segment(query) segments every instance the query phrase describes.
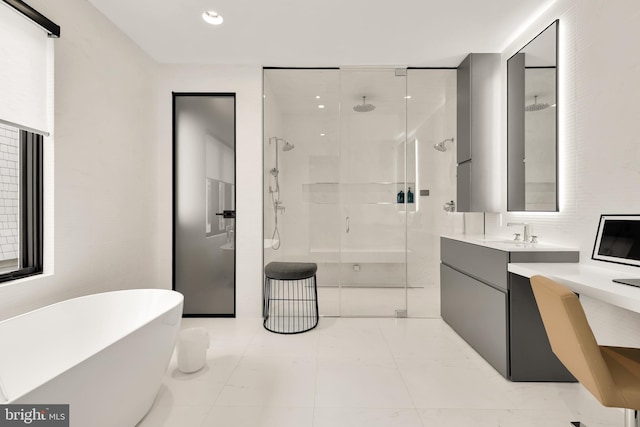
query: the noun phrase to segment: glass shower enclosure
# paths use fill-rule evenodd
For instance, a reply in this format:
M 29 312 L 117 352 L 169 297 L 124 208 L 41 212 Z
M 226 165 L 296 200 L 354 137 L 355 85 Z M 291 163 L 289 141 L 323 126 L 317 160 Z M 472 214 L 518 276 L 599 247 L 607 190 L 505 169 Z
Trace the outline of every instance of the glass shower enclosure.
M 318 264 L 318 292 L 320 314 L 326 316 L 358 316 L 393 317 L 439 315 L 439 290 L 437 286 L 438 232 L 442 216 L 437 210 L 455 194 L 455 150 L 444 153 L 432 149 L 435 143 L 455 135 L 455 70 L 434 70 L 383 68 L 342 68 L 338 69 L 264 69 L 264 209 L 265 265 L 272 261 L 291 261 L 314 262 Z

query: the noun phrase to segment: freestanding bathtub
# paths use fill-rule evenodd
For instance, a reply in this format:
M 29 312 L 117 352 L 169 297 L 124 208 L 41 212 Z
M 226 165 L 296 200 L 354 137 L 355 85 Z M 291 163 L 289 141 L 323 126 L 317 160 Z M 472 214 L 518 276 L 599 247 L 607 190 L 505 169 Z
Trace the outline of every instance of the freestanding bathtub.
M 0 403 L 31 404 L 70 404 L 70 427 L 134 427 L 149 410 L 158 391 L 172 354 L 181 322 L 183 295 L 174 291 L 154 289 L 139 289 L 110 292 L 80 297 L 55 304 L 0 322 Z

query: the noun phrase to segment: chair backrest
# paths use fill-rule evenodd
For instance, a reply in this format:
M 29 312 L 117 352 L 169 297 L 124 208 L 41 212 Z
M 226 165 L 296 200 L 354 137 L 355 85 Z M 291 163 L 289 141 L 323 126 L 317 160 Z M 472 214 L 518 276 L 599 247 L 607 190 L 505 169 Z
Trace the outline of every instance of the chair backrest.
M 582 385 L 586 388 L 605 406 L 613 406 L 620 400 L 620 396 L 614 383 L 612 377 L 588 322 L 578 297 L 568 288 L 542 276 L 532 276 L 531 283 L 533 291 L 553 352 Z

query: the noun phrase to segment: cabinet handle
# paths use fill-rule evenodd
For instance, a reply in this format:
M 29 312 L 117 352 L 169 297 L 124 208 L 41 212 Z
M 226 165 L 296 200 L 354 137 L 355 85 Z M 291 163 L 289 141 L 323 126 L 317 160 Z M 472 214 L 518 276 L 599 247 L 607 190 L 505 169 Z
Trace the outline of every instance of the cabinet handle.
M 350 219 L 348 215 L 346 218 L 346 233 L 349 233 L 350 231 Z

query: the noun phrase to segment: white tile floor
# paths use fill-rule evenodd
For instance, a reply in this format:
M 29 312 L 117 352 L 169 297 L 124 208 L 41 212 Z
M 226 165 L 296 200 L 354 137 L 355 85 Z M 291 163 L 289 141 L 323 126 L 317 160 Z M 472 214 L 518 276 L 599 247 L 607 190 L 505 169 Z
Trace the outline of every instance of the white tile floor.
M 303 334 L 286 336 L 270 333 L 262 328 L 261 319 L 183 319 L 183 328 L 201 326 L 210 330 L 211 342 L 207 365 L 197 373 L 186 375 L 177 370 L 174 355 L 154 406 L 137 427 L 393 427 L 525 426 L 570 427 L 569 421 L 580 420 L 589 427 L 623 426 L 622 410 L 603 407 L 579 384 L 541 383 L 512 383 L 502 377 L 478 355 L 440 319 L 371 319 L 321 318 L 318 328 Z

